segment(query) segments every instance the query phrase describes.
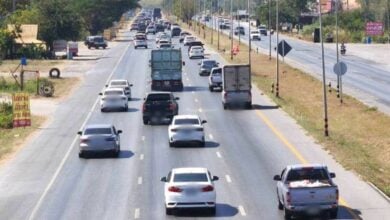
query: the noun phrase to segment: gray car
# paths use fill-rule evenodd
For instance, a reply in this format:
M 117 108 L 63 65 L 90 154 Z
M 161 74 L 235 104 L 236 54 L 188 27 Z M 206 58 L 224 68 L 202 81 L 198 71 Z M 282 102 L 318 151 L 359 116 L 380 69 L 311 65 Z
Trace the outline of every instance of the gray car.
M 212 68 L 218 67 L 219 65 L 219 63 L 214 60 L 208 59 L 204 59 L 199 63 L 200 67 L 199 74 L 201 76 L 209 76 Z
M 79 157 L 82 158 L 86 157 L 86 153 L 109 153 L 113 156 L 118 157 L 120 152 L 120 135 L 122 132 L 121 130 L 117 130 L 113 125 L 109 124 L 95 124 L 93 125 L 87 125 L 83 131 L 79 131 L 78 134 L 80 135 L 79 148 Z

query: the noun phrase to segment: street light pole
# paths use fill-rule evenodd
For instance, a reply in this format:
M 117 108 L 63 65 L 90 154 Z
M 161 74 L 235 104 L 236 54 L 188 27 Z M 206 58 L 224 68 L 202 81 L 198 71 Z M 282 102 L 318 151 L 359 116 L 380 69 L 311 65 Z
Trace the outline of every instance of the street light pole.
M 248 32 L 249 40 L 249 48 L 248 55 L 249 67 L 249 71 L 251 74 L 251 34 L 250 36 L 251 30 L 251 26 L 249 17 L 250 15 L 250 0 L 248 0 L 247 12 L 248 16 L 248 20 L 249 28 L 248 27 L 249 34 Z
M 319 3 L 319 17 L 320 33 L 322 57 L 322 71 L 323 89 L 323 96 L 324 114 L 324 134 L 325 136 L 329 136 L 328 127 L 328 119 L 327 100 L 327 94 L 325 68 L 324 51 L 323 36 L 322 17 L 322 9 L 321 0 Z
M 233 60 L 233 2 L 234 1 L 230 0 L 230 7 L 231 23 L 230 34 L 231 42 L 231 46 L 230 50 L 231 60 Z
M 219 17 L 217 17 L 217 33 L 218 31 L 217 40 L 217 48 L 219 52 L 220 49 L 220 26 Z M 218 15 L 220 15 L 219 10 L 219 4 L 218 5 Z M 219 1 L 220 0 L 216 1 L 219 3 Z
M 278 48 L 279 40 L 279 0 L 276 0 L 276 44 Z M 277 57 L 276 66 L 277 71 L 276 72 L 276 93 L 276 97 L 279 97 L 279 54 L 277 49 L 276 53 Z
M 214 23 L 214 15 L 213 11 L 214 13 L 213 6 L 213 2 L 212 0 L 210 6 L 211 22 L 211 28 L 212 26 L 211 31 L 212 31 L 211 34 L 211 44 L 213 44 L 213 40 L 214 30 L 215 26 L 214 28 L 215 21 Z
M 337 0 L 336 3 L 336 19 L 335 17 L 336 23 L 336 63 L 339 63 L 339 34 L 338 16 L 339 4 L 339 0 Z M 337 75 L 337 97 L 340 98 L 340 102 L 343 103 L 342 94 L 342 86 L 341 81 L 342 79 L 341 75 Z
M 269 6 L 269 18 L 268 22 L 269 36 L 269 60 L 271 60 L 271 52 L 272 54 L 271 50 L 272 52 L 271 45 L 271 0 L 268 0 Z
M 203 38 L 206 39 L 206 32 L 205 34 L 206 30 L 206 26 L 205 28 L 206 24 L 206 0 L 203 0 L 204 6 L 203 4 L 204 8 L 204 10 L 202 11 L 204 11 L 203 14 L 204 12 L 204 17 L 203 32 Z

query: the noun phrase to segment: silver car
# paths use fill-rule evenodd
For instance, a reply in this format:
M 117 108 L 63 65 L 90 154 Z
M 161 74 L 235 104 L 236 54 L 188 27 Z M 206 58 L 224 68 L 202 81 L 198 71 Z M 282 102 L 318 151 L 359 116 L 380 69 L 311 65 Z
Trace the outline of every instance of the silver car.
M 125 92 L 125 94 L 128 98 L 128 100 L 131 100 L 131 87 L 134 86 L 127 81 L 129 80 L 121 79 L 114 79 L 116 80 L 111 80 L 106 86 L 106 87 L 111 88 L 123 88 Z
M 85 158 L 87 152 L 94 153 L 100 152 L 105 153 L 110 153 L 113 157 L 118 157 L 120 152 L 120 135 L 122 132 L 121 130 L 117 130 L 113 125 L 109 124 L 97 124 L 93 125 L 87 125 L 83 131 L 79 131 L 78 134 L 80 135 L 79 148 L 79 158 Z

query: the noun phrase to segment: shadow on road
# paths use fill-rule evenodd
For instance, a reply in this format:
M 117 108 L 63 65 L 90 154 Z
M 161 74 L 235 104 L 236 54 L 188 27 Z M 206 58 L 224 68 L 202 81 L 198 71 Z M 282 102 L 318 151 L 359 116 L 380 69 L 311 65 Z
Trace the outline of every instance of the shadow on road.
M 197 143 L 184 143 L 176 144 L 175 147 L 178 148 L 215 148 L 220 146 L 220 144 L 215 142 L 210 141 L 206 141 L 205 146 L 203 147 L 199 145 L 201 144 Z
M 354 219 L 358 220 L 362 220 L 361 216 L 360 218 L 361 213 L 359 210 L 353 209 L 343 206 L 339 206 L 339 208 L 338 215 L 336 219 L 350 220 Z M 294 220 L 329 220 L 333 218 L 330 218 L 329 213 L 325 213 L 321 216 L 311 216 L 303 215 L 294 217 Z
M 96 153 L 87 153 L 85 156 L 85 158 L 90 159 L 125 159 L 130 158 L 135 154 L 131 151 L 127 150 L 121 150 L 119 156 L 117 157 L 113 157 L 113 155 L 109 153 L 100 153 L 94 152 Z
M 132 151 L 128 150 L 121 150 L 120 154 L 119 154 L 118 158 L 121 159 L 132 158 L 130 157 L 134 156 L 134 153 Z
M 186 86 L 183 88 L 183 92 L 190 92 L 195 91 L 193 92 L 198 91 L 207 91 L 208 89 L 208 87 L 196 86 Z
M 130 101 L 129 99 L 130 102 L 141 101 L 143 99 L 139 98 L 134 98 L 132 97 Z
M 277 106 L 269 106 L 263 105 L 253 104 L 252 107 L 253 110 L 268 110 L 277 109 L 280 107 L 276 105 Z
M 204 209 L 184 209 L 182 210 L 177 210 L 174 214 L 179 217 L 192 217 L 190 218 L 197 217 L 209 217 L 211 216 L 208 210 Z M 227 204 L 216 204 L 216 213 L 215 217 L 232 217 L 238 214 L 238 209 L 235 207 L 231 206 Z

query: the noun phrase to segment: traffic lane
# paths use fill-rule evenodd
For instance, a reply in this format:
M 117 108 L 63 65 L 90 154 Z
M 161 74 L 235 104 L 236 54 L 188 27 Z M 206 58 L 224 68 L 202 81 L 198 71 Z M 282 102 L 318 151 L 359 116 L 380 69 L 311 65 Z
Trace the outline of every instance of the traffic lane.
M 0 193 L 1 197 L 0 202 L 0 219 L 25 219 L 30 213 L 68 149 L 69 145 L 74 138 L 75 134 L 68 132 L 72 130 L 77 130 L 80 126 L 83 118 L 85 118 L 94 102 L 96 96 L 89 91 L 98 91 L 103 84 L 104 77 L 110 73 L 110 69 L 115 65 L 115 61 L 121 54 L 124 48 L 120 45 L 107 51 L 104 56 L 111 58 L 99 60 L 94 68 L 86 74 L 85 84 L 81 85 L 72 96 L 62 102 L 61 107 L 57 109 L 53 117 L 47 126 L 41 129 L 34 139 L 28 143 L 14 158 L 1 168 L 0 175 Z
M 272 143 L 264 144 L 265 147 L 269 146 L 273 146 L 274 153 L 273 153 L 276 157 L 271 159 L 268 164 L 273 164 L 272 166 L 267 168 L 266 170 L 271 170 L 275 165 L 275 161 L 280 161 L 283 163 L 277 167 L 279 168 L 272 172 L 270 176 L 270 182 L 271 186 L 275 187 L 275 183 L 271 179 L 273 175 L 278 173 L 288 164 L 295 163 L 299 163 L 296 158 L 290 156 L 286 158 L 280 158 L 280 152 L 286 151 L 286 148 L 280 142 L 277 138 L 270 138 L 266 140 L 274 140 L 280 143 Z M 251 114 L 253 118 L 252 118 L 246 122 L 242 119 L 237 120 L 237 124 L 240 122 L 244 123 L 243 128 L 238 130 L 259 131 L 259 120 L 258 116 Z M 339 213 L 339 217 L 344 218 L 352 218 L 346 209 L 341 209 Z M 266 109 L 269 107 L 272 109 L 272 106 L 262 106 L 255 105 L 255 108 Z M 253 129 L 245 129 L 245 123 L 252 124 L 252 126 L 248 126 L 249 128 L 253 127 Z M 249 111 L 243 111 L 243 118 L 248 118 L 248 114 L 244 113 Z M 276 135 L 268 132 L 269 134 L 264 137 L 271 137 Z M 268 155 L 272 154 L 270 152 L 266 152 L 259 155 Z M 257 132 L 253 132 L 253 137 L 258 137 Z M 277 145 L 281 146 L 281 149 L 275 150 L 275 146 L 279 146 Z M 220 95 L 215 98 L 219 99 L 217 102 L 220 102 Z M 230 127 L 232 126 L 221 125 L 219 126 L 224 127 Z M 269 131 L 269 127 L 265 127 L 264 130 Z M 225 134 L 229 132 L 224 131 L 220 132 Z M 228 155 L 237 155 L 237 152 Z M 235 117 L 233 117 L 225 117 L 231 119 Z M 215 103 L 217 101 L 213 101 L 210 103 Z M 253 143 L 258 143 L 258 141 L 254 141 Z M 315 162 L 322 161 L 320 160 L 314 161 Z M 250 153 L 249 156 L 254 154 Z M 202 82 L 205 84 L 208 82 Z M 257 145 L 251 145 L 254 147 Z M 250 180 L 245 182 L 251 182 Z M 206 97 L 205 95 L 201 97 Z M 210 104 L 205 105 L 210 106 Z M 210 118 L 215 118 L 214 116 Z M 263 133 L 262 131 L 258 133 Z M 325 154 L 324 152 L 321 153 Z M 266 159 L 269 157 L 265 158 Z M 252 167 L 254 166 L 249 166 Z
M 137 161 L 135 160 L 139 146 L 136 145 L 136 140 L 139 134 L 138 130 L 140 126 L 139 115 L 139 111 L 120 113 L 100 113 L 100 106 L 96 106 L 88 123 L 112 123 L 119 129 L 123 130 L 121 137 L 121 152 L 119 158 L 109 158 L 79 159 L 77 155 L 78 151 L 77 143 L 72 151 L 72 155 L 61 173 L 61 174 L 42 205 L 42 208 L 38 214 L 36 219 L 60 219 L 107 219 L 111 218 L 120 219 L 126 219 L 129 215 L 128 208 L 129 204 L 135 202 L 135 198 L 131 196 L 132 192 L 136 190 L 136 172 L 138 165 Z M 130 49 L 115 72 L 112 78 L 124 78 L 139 84 L 140 85 L 132 89 L 134 93 L 143 94 L 145 89 L 144 85 L 146 80 L 144 76 L 136 75 L 132 68 L 142 71 L 146 71 L 148 51 L 141 51 L 137 53 Z M 130 101 L 130 106 L 134 106 L 135 109 L 139 109 L 142 103 L 138 102 L 132 104 Z M 137 57 L 142 59 L 135 59 Z

